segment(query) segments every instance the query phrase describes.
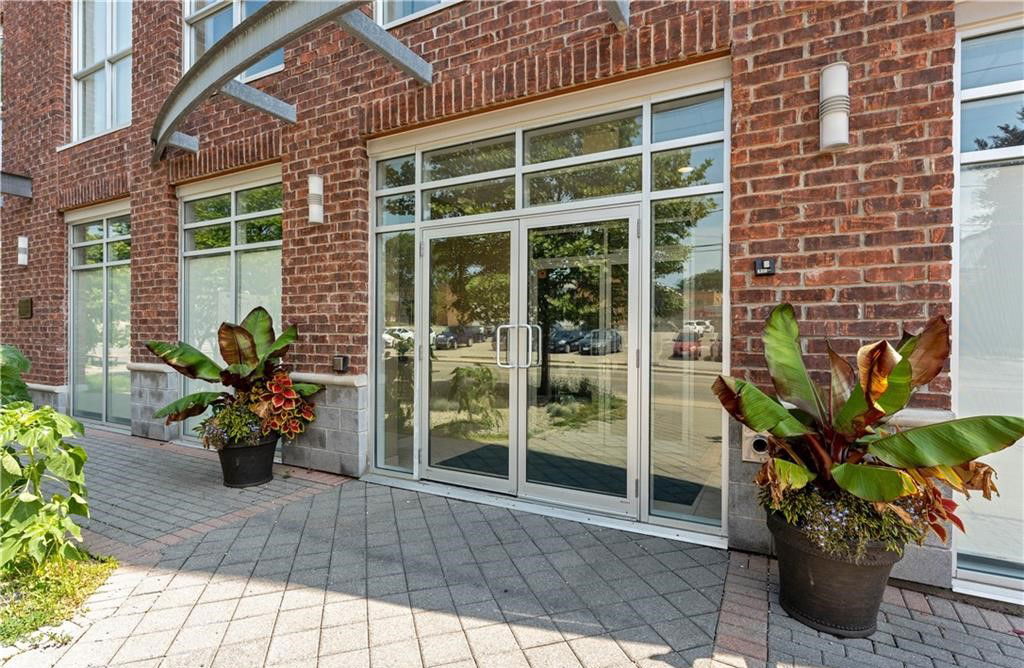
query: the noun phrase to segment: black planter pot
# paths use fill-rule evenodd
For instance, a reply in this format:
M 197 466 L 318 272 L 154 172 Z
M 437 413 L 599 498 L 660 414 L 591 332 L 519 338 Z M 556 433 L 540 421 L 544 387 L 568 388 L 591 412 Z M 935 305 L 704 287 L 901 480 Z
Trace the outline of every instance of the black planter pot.
M 218 451 L 222 469 L 224 485 L 233 488 L 241 488 L 265 484 L 273 479 L 273 464 L 278 438 L 277 434 L 265 437 L 255 446 L 228 446 Z
M 869 543 L 866 554 L 860 563 L 836 559 L 826 554 L 810 541 L 800 529 L 791 525 L 778 513 L 768 513 L 768 526 L 774 538 L 779 565 L 780 583 L 780 603 L 788 614 L 809 627 L 844 638 L 861 638 L 869 636 L 876 631 L 878 612 L 891 569 L 901 559 L 901 555 L 887 550 L 879 543 Z

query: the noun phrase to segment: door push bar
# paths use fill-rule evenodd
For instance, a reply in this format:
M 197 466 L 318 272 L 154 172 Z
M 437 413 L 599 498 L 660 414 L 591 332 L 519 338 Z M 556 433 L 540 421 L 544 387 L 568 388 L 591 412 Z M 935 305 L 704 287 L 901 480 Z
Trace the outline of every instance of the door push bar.
M 537 351 L 536 366 L 540 366 L 542 352 L 541 348 L 542 344 L 542 331 L 540 326 L 535 324 L 506 324 L 498 326 L 495 332 L 495 362 L 498 367 L 509 369 L 517 368 L 524 369 L 535 366 L 534 361 L 533 332 L 536 331 L 538 344 Z M 510 330 L 524 327 L 527 331 L 527 364 L 513 364 L 509 363 L 506 356 L 506 361 L 502 363 L 501 354 L 501 333 L 504 328 Z

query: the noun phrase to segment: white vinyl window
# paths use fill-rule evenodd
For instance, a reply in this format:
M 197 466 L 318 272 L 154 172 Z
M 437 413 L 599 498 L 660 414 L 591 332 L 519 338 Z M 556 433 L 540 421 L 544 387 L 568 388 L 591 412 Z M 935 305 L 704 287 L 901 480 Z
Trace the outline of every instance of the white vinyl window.
M 958 43 L 959 107 L 957 118 L 959 144 L 956 201 L 956 294 L 954 401 L 958 418 L 984 414 L 1024 415 L 1024 271 L 1021 260 L 1024 243 L 1024 200 L 1020 194 L 1024 178 L 1024 28 L 1019 18 L 1014 25 L 962 34 Z M 1000 495 L 988 500 L 974 494 L 958 511 L 969 531 L 956 536 L 958 577 L 975 579 L 977 574 L 1003 576 L 1024 583 L 1024 448 L 1017 445 L 983 459 L 997 470 Z
M 282 187 L 278 176 L 183 197 L 181 204 L 182 276 L 182 339 L 221 363 L 216 332 L 222 322 L 239 322 L 253 307 L 262 306 L 274 317 L 275 326 L 280 332 L 281 295 Z M 185 393 L 208 389 L 209 385 L 201 381 L 185 380 Z M 196 420 L 188 420 L 185 425 L 188 437 Z
M 72 49 L 73 109 L 73 140 L 77 141 L 114 129 L 126 126 L 131 122 L 132 3 L 128 0 L 77 0 L 73 5 L 72 15 L 73 31 Z
M 438 10 L 447 5 L 453 4 L 461 0 L 375 0 L 377 22 L 386 27 L 390 27 L 414 20 Z
M 183 43 L 184 69 L 188 69 L 215 43 L 241 21 L 267 4 L 268 0 L 183 0 L 185 34 Z M 284 65 L 284 50 L 279 48 L 248 69 L 241 77 L 244 82 L 282 70 Z

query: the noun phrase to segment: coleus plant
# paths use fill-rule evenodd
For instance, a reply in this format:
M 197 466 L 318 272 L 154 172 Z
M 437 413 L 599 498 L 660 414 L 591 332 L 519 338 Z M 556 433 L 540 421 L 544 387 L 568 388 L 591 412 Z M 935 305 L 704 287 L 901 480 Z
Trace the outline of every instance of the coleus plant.
M 272 316 L 262 307 L 256 307 L 238 324 L 223 322 L 218 331 L 218 342 L 221 356 L 227 366 L 223 368 L 198 349 L 184 342 L 172 343 L 148 341 L 146 347 L 168 365 L 187 377 L 224 385 L 232 391 L 191 393 L 154 412 L 154 417 L 166 417 L 167 424 L 201 414 L 211 407 L 216 411 L 224 406 L 240 404 L 260 418 L 263 434 L 276 433 L 290 439 L 302 432 L 307 424 L 315 420 L 314 404 L 306 398 L 320 390 L 322 385 L 293 382 L 281 361 L 289 346 L 297 337 L 297 328 L 292 324 L 278 338 L 274 333 Z
M 906 406 L 916 388 L 927 384 L 942 370 L 950 353 L 949 326 L 943 315 L 932 318 L 918 335 L 904 334 L 895 346 L 883 340 L 859 348 L 856 370 L 826 343 L 831 373 L 829 388 L 822 388 L 810 377 L 804 364 L 798 326 L 792 305 L 782 304 L 773 308 L 763 331 L 764 357 L 778 398 L 769 396 L 745 380 L 719 376 L 712 388 L 727 412 L 748 427 L 767 436 L 769 457 L 755 478 L 770 509 L 779 510 L 786 494 L 809 486 L 827 497 L 845 492 L 872 503 L 879 513 L 891 510 L 909 524 L 914 521 L 897 500 L 913 500 L 934 532 L 945 540 L 945 521 L 965 530 L 955 511 L 958 505 L 943 494 L 941 482 L 965 494 L 979 490 L 986 499 L 996 492 L 993 468 L 976 459 L 1010 446 L 1024 436 L 1024 418 L 1017 416 L 974 416 L 899 431 L 889 419 Z

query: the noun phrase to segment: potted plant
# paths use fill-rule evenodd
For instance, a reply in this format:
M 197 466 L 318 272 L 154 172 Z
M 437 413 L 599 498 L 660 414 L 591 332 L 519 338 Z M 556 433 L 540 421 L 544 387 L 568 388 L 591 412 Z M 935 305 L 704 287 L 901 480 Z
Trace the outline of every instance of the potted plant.
M 905 334 L 895 346 L 883 340 L 861 347 L 857 355 L 857 371 L 826 343 L 831 376 L 827 391 L 818 385 L 805 369 L 795 312 L 788 303 L 773 308 L 763 331 L 764 356 L 778 398 L 771 397 L 747 381 L 720 376 L 712 387 L 727 412 L 751 429 L 766 436 L 768 457 L 756 478 L 779 560 L 781 606 L 793 617 L 815 629 L 845 637 L 866 637 L 875 631 L 878 610 L 891 568 L 900 558 L 908 541 L 921 542 L 931 530 L 945 541 L 947 522 L 963 530 L 954 502 L 943 493 L 946 487 L 962 492 L 980 491 L 986 499 L 996 492 L 993 469 L 976 459 L 1010 446 L 1024 436 L 1024 417 L 982 416 L 958 419 L 900 431 L 890 419 L 907 404 L 914 390 L 928 383 L 943 369 L 950 351 L 948 322 L 941 315 L 930 320 L 919 335 Z
M 238 324 L 222 323 L 217 333 L 221 357 L 227 365 L 224 369 L 196 348 L 183 342 L 174 344 L 156 341 L 146 342 L 147 348 L 167 364 L 188 378 L 202 380 L 227 387 L 229 391 L 197 392 L 178 399 L 154 413 L 154 417 L 166 417 L 167 424 L 211 411 L 195 428 L 205 447 L 217 449 L 226 487 L 245 487 L 263 484 L 273 479 L 272 466 L 278 438 L 293 439 L 315 419 L 314 404 L 306 398 L 323 388 L 319 385 L 293 382 L 282 360 L 289 346 L 298 336 L 294 324 L 276 338 L 271 316 L 263 307 L 256 307 Z

